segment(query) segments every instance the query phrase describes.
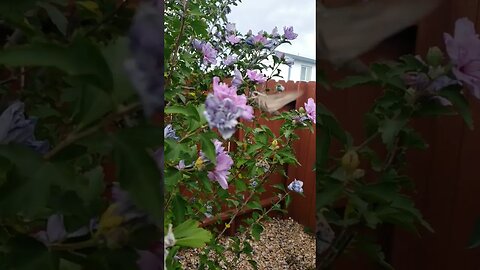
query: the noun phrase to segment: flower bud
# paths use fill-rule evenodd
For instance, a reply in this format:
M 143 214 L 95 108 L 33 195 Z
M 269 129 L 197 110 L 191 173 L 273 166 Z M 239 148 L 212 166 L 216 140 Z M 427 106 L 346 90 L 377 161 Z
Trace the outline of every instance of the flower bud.
M 272 144 L 271 144 L 274 149 L 279 149 L 278 143 L 278 139 L 277 141 L 276 139 L 272 141 Z
M 347 171 L 352 172 L 359 166 L 360 162 L 359 157 L 356 151 L 350 150 L 342 157 L 341 162 L 342 165 Z
M 305 109 L 302 107 L 300 107 L 299 110 L 300 113 L 305 113 Z
M 442 62 L 444 57 L 443 52 L 437 47 L 433 47 L 429 49 L 429 50 L 426 57 L 426 61 L 428 65 L 436 67 L 437 66 L 441 65 Z

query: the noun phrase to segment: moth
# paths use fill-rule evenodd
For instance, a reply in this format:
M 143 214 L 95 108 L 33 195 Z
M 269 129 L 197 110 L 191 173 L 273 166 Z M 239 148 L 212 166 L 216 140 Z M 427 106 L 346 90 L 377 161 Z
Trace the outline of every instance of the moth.
M 278 113 L 278 111 L 286 105 L 294 101 L 304 93 L 300 90 L 295 92 L 291 91 L 287 91 L 274 94 L 267 94 L 262 92 L 256 91 L 253 92 L 251 98 L 256 102 L 260 109 L 266 112 L 271 113 Z

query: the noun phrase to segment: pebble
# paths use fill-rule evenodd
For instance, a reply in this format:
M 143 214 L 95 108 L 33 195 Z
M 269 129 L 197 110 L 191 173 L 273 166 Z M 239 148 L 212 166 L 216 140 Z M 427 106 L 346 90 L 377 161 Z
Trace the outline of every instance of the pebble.
M 253 260 L 257 261 L 257 266 L 259 270 L 315 270 L 315 261 L 316 247 L 315 236 L 304 232 L 303 226 L 296 222 L 290 218 L 284 219 L 279 219 L 275 218 L 262 223 L 264 230 L 261 235 L 259 241 L 249 241 L 253 249 Z M 198 249 L 181 250 L 178 255 L 179 260 L 184 270 L 198 270 L 198 255 L 202 251 Z M 236 269 L 255 270 L 247 261 L 247 256 L 242 255 L 245 259 L 234 268 Z M 228 247 L 230 239 L 229 237 L 222 237 L 219 241 L 224 247 Z M 235 256 L 230 252 L 223 253 L 228 260 L 232 260 Z M 221 269 L 230 270 L 227 266 L 223 265 Z M 215 256 L 211 253 L 211 257 Z M 238 237 L 245 237 L 241 235 Z

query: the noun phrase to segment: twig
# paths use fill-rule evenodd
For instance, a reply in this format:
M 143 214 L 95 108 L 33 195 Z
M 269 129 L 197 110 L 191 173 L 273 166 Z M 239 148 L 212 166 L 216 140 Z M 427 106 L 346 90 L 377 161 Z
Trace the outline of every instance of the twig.
M 180 42 L 185 30 L 185 23 L 186 19 L 187 7 L 188 0 L 184 0 L 183 3 L 183 14 L 182 12 L 180 31 L 176 39 L 173 52 L 169 62 L 171 63 L 166 80 L 165 81 L 165 85 L 164 89 L 167 89 L 171 83 L 173 72 L 176 66 L 178 58 L 177 56 L 179 52 L 180 46 Z
M 123 8 L 128 4 L 129 0 L 123 0 L 119 6 L 111 13 L 108 15 L 99 23 L 93 28 L 88 31 L 85 35 L 85 36 L 89 36 L 99 29 L 101 26 L 108 22 Z
M 95 133 L 107 124 L 116 119 L 140 107 L 140 103 L 135 103 L 121 109 L 117 112 L 111 114 L 105 118 L 102 122 L 83 131 L 76 133 L 75 131 L 67 136 L 66 139 L 61 142 L 44 156 L 44 159 L 49 159 L 51 158 L 64 149 L 77 141 Z

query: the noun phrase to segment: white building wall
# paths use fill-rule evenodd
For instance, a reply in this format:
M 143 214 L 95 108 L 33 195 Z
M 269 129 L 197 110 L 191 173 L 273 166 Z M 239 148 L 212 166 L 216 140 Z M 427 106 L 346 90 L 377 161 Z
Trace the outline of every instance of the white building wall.
M 316 81 L 316 65 L 311 63 L 312 62 L 306 62 L 298 59 L 294 59 L 294 64 L 290 67 L 284 64 L 280 65 L 279 70 L 280 68 L 281 72 L 280 75 L 284 78 L 274 78 L 275 81 L 283 80 L 287 81 L 289 80 L 296 81 L 300 81 L 301 77 L 301 66 L 303 65 L 307 66 L 311 66 L 312 68 L 310 79 L 310 80 L 307 81 Z M 268 65 L 272 65 L 274 61 L 268 60 L 270 61 L 265 61 L 264 64 Z M 266 75 L 270 75 L 271 73 L 271 69 L 267 70 Z

